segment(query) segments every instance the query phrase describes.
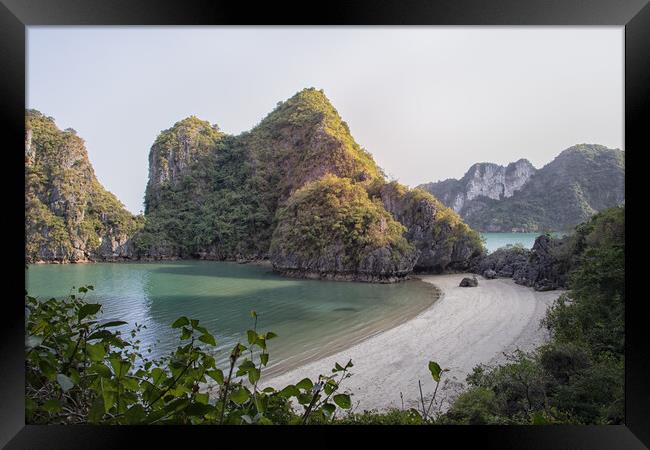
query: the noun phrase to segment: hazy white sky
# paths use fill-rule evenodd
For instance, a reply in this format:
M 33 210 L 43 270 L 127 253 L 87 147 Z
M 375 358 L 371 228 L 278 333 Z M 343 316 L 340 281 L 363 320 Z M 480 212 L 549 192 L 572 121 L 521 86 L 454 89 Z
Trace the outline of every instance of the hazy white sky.
M 84 140 L 99 180 L 135 213 L 141 210 L 148 173 L 148 152 L 159 131 L 192 114 L 216 124 L 224 131 L 235 135 L 254 126 L 280 102 L 305 87 L 322 88 L 349 126 L 357 142 L 371 152 L 389 175 L 411 186 L 425 182 L 461 177 L 472 163 L 486 161 L 504 164 L 524 157 L 540 168 L 565 148 L 578 143 L 597 143 L 623 149 L 623 27 L 106 27 L 28 27 L 27 105 L 55 118 L 59 128 L 73 127 Z

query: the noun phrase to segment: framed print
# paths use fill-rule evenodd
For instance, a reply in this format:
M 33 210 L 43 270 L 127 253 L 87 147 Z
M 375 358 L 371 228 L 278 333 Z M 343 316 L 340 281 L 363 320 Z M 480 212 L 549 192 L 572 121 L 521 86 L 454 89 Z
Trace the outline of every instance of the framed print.
M 249 445 L 341 445 L 353 434 L 400 441 L 415 435 L 434 445 L 472 442 L 492 448 L 646 448 L 649 444 L 648 357 L 638 285 L 640 264 L 630 263 L 639 246 L 625 246 L 630 223 L 629 197 L 644 191 L 630 187 L 647 137 L 649 8 L 647 1 L 335 2 L 308 10 L 285 4 L 254 5 L 207 1 L 57 2 L 2 0 L 2 119 L 7 126 L 7 220 L 23 239 L 7 238 L 11 267 L 21 272 L 5 279 L 12 292 L 4 313 L 0 442 L 8 448 L 114 448 L 140 438 L 149 444 L 198 445 L 196 437 L 220 444 L 226 435 Z

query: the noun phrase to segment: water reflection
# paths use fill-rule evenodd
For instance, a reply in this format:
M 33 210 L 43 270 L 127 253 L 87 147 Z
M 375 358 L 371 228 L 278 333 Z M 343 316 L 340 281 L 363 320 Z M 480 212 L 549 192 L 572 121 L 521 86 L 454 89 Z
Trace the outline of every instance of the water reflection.
M 72 286 L 92 284 L 96 289 L 87 296 L 88 301 L 103 303 L 103 316 L 120 318 L 130 323 L 124 330 L 130 330 L 136 322 L 146 326 L 139 336 L 145 349 L 153 345 L 152 357 L 167 353 L 178 345 L 178 331 L 170 328 L 171 323 L 181 315 L 197 319 L 214 334 L 222 353 L 218 361 L 225 363 L 228 352 L 237 341 L 245 341 L 245 331 L 252 327 L 251 309 L 258 312 L 258 329 L 277 333 L 279 337 L 269 343 L 272 362 L 290 361 L 321 353 L 352 338 L 358 338 L 376 329 L 394 324 L 410 314 L 424 309 L 433 302 L 436 293 L 431 286 L 418 280 L 391 285 L 288 279 L 272 274 L 267 267 L 230 263 L 199 261 L 164 263 L 48 265 L 30 266 L 26 273 L 29 294 L 46 297 L 66 295 Z

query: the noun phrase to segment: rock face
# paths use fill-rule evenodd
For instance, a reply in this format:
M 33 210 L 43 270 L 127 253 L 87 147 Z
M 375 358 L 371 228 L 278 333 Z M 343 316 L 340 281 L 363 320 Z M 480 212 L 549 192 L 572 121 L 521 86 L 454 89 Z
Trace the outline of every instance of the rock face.
M 288 276 L 380 282 L 400 281 L 415 269 L 431 271 L 466 270 L 470 259 L 483 251 L 478 234 L 465 225 L 458 215 L 427 193 L 385 181 L 385 176 L 370 154 L 353 140 L 349 129 L 322 91 L 311 88 L 300 92 L 278 106 L 252 130 L 233 137 L 221 132 L 217 126 L 192 116 L 161 132 L 151 147 L 149 157 L 149 178 L 145 195 L 145 218 L 135 218 L 96 181 L 81 141 L 73 132 L 62 132 L 39 114 L 37 126 L 28 127 L 25 144 L 26 171 L 29 178 L 26 201 L 29 245 L 25 252 L 34 260 L 59 261 L 112 260 L 135 258 L 146 260 L 195 258 L 244 262 L 269 258 L 276 270 Z
M 402 279 L 413 269 L 439 271 L 467 266 L 470 256 L 483 250 L 478 236 L 454 213 L 428 194 L 402 187 L 399 193 L 386 184 L 385 177 L 368 152 L 355 143 L 348 127 L 322 92 L 312 88 L 303 90 L 279 106 L 251 130 L 236 136 L 223 135 L 215 125 L 192 118 L 180 122 L 161 134 L 152 147 L 150 155 L 150 178 L 145 200 L 147 225 L 135 240 L 138 256 L 155 259 L 194 258 L 229 260 L 246 260 L 270 258 L 276 270 L 289 276 L 312 277 L 386 282 Z M 318 238 L 313 236 L 313 230 L 320 230 Z
M 291 196 L 287 204 L 278 212 L 278 225 L 274 231 L 270 254 L 274 269 L 286 275 L 313 278 L 381 282 L 393 282 L 406 277 L 412 270 L 418 255 L 414 247 L 403 237 L 404 227 L 396 221 L 379 205 L 371 201 L 363 187 L 354 184 L 349 180 L 326 174 L 322 179 L 307 184 Z
M 542 235 L 537 238 L 530 253 L 528 264 L 524 266 L 522 270 L 513 275 L 514 281 L 519 284 L 530 286 L 539 291 L 544 291 L 567 287 L 568 277 L 568 273 L 571 267 L 571 256 L 570 243 L 569 239 L 555 239 L 546 235 Z
M 483 276 L 487 279 L 495 279 L 497 276 L 497 272 L 491 269 L 487 269 L 489 270 L 484 271 Z
M 429 192 L 456 212 L 462 214 L 468 207 L 468 203 L 479 197 L 484 197 L 496 200 L 512 197 L 514 192 L 521 189 L 536 171 L 533 165 L 526 159 L 521 159 L 516 162 L 511 163 L 506 166 L 502 166 L 492 163 L 475 163 L 460 180 L 450 179 L 435 183 L 428 183 L 418 187 Z
M 391 182 L 380 187 L 378 194 L 385 208 L 392 216 L 406 227 L 406 236 L 419 252 L 419 256 L 415 265 L 415 270 L 439 273 L 446 270 L 464 270 L 468 268 L 470 259 L 479 255 L 483 250 L 479 235 L 462 222 L 459 216 L 429 194 L 419 189 L 411 190 L 395 182 Z
M 503 277 L 512 278 L 518 284 L 525 285 L 540 291 L 559 289 L 567 287 L 568 279 L 568 274 L 573 264 L 574 243 L 570 237 L 559 239 L 544 235 L 540 235 L 536 240 L 531 250 L 518 247 L 501 248 L 486 256 L 475 258 L 471 264 L 471 272 L 482 274 L 487 278 Z
M 490 271 L 490 275 L 494 272 L 494 277 L 503 277 L 510 278 L 514 277 L 524 270 L 528 263 L 530 256 L 530 250 L 520 247 L 508 247 L 498 249 L 488 255 L 473 259 L 471 265 L 471 271 L 475 273 L 482 274 L 487 278 L 491 278 L 486 275 Z
M 461 287 L 477 287 L 478 285 L 478 281 L 476 277 L 468 278 L 470 277 L 464 277 L 461 281 L 459 285 Z
M 473 166 L 461 180 L 447 180 L 443 182 L 427 184 L 420 186 L 439 198 L 447 205 L 454 208 L 470 226 L 481 231 L 496 232 L 524 231 L 531 232 L 564 230 L 589 219 L 595 212 L 624 203 L 624 152 L 594 144 L 580 144 L 564 150 L 553 161 L 537 171 L 524 159 L 508 166 L 510 173 L 510 182 L 507 169 L 502 171 L 499 166 L 482 164 Z
M 383 176 L 371 156 L 354 141 L 347 126 L 322 92 L 312 88 L 303 90 L 279 105 L 252 130 L 237 136 L 230 136 L 219 132 L 217 126 L 195 118 L 185 119 L 162 133 L 150 150 L 150 179 L 145 198 L 147 225 L 137 242 L 139 254 L 143 257 L 156 259 L 195 258 L 223 260 L 251 260 L 268 258 L 277 212 L 295 191 L 307 183 L 319 179 L 328 173 L 360 183 L 366 183 Z
M 34 110 L 27 110 L 26 116 L 25 159 L 25 212 L 26 242 L 25 255 L 27 263 L 56 262 L 112 261 L 132 258 L 134 254 L 132 237 L 142 226 L 142 217 L 135 217 L 127 211 L 114 195 L 104 189 L 96 178 L 82 139 L 77 136 L 74 130 L 59 131 L 52 119 Z

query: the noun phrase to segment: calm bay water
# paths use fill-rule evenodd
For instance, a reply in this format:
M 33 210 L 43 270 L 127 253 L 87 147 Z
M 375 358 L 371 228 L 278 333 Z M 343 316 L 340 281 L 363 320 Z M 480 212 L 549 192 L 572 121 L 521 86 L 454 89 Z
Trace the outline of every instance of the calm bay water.
M 86 300 L 103 304 L 102 317 L 119 318 L 130 323 L 122 328 L 129 331 L 136 322 L 147 327 L 141 331 L 142 349 L 152 348 L 151 356 L 158 356 L 174 349 L 178 344 L 178 330 L 172 330 L 169 325 L 180 316 L 199 319 L 202 325 L 215 335 L 219 348 L 216 360 L 225 365 L 229 351 L 238 340 L 246 344 L 245 331 L 254 325 L 249 311 L 256 310 L 258 314 L 258 331 L 274 331 L 279 336 L 269 342 L 271 371 L 277 371 L 326 354 L 398 323 L 424 310 L 436 300 L 437 292 L 431 285 L 418 280 L 386 285 L 363 283 L 287 279 L 272 273 L 269 267 L 249 264 L 203 261 L 180 261 L 182 262 L 44 265 L 30 266 L 26 273 L 26 283 L 29 294 L 43 299 L 64 296 L 70 292 L 72 286 L 93 285 L 95 290 L 88 293 Z
M 485 239 L 488 252 L 491 252 L 499 248 L 504 247 L 507 245 L 511 245 L 520 244 L 529 249 L 533 246 L 535 239 L 543 233 L 480 233 Z M 554 232 L 550 234 L 558 237 L 564 234 L 560 232 Z

